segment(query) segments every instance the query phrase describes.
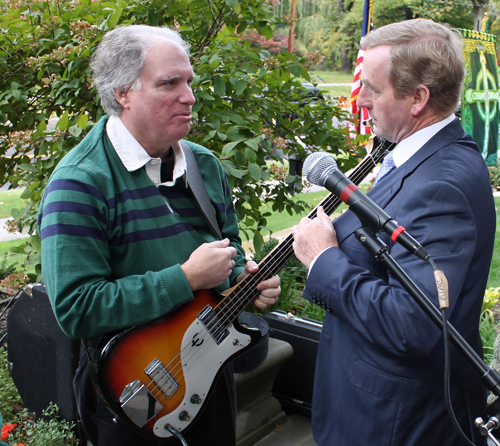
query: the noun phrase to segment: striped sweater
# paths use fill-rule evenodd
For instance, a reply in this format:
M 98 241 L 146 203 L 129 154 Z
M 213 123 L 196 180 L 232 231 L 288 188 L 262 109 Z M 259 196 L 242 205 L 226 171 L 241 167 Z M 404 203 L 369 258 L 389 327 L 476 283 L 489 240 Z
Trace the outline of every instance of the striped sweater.
M 217 240 L 181 177 L 173 187 L 155 187 L 143 168 L 133 172 L 128 172 L 117 155 L 106 133 L 107 117 L 103 117 L 95 126 L 85 139 L 62 160 L 54 171 L 46 188 L 39 212 L 38 224 L 42 243 L 42 270 L 44 282 L 56 317 L 63 331 L 72 339 L 99 336 L 113 330 L 146 323 L 193 299 L 193 294 L 180 266 L 199 245 Z M 232 198 L 222 166 L 210 151 L 193 143 L 189 143 L 194 154 L 224 237 L 228 237 L 238 253 L 232 275 L 219 289 L 228 289 L 229 285 L 244 268 L 246 262 L 238 232 L 238 225 L 232 202 Z

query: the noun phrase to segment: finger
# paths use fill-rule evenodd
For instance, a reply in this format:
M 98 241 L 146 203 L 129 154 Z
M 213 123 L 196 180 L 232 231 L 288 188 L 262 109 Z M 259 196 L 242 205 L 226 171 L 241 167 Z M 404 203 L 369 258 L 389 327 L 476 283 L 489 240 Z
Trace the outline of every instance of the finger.
M 232 246 L 230 246 L 226 248 L 228 251 L 231 259 L 233 259 L 235 258 L 237 254 L 237 249 Z
M 248 273 L 253 274 L 258 271 L 258 266 L 256 262 L 252 261 L 248 261 L 246 264 L 245 268 Z
M 280 277 L 276 275 L 269 279 L 261 282 L 257 285 L 257 290 L 262 291 L 272 289 L 278 289 L 280 285 Z
M 303 219 L 302 217 L 299 223 L 299 227 L 310 224 L 312 220 L 311 219 L 307 217 L 303 217 Z
M 213 248 L 227 248 L 229 245 L 229 239 L 225 238 L 227 239 L 219 240 L 217 240 L 213 242 L 207 243 L 208 247 Z
M 321 205 L 318 209 L 318 214 L 317 212 L 318 217 L 322 222 L 326 224 L 330 224 L 331 222 L 331 221 L 329 217 L 325 212 L 322 206 Z
M 277 297 L 266 297 L 262 295 L 259 295 L 258 299 L 255 300 L 254 305 L 258 306 L 260 308 L 266 308 L 270 306 L 275 304 L 278 300 Z

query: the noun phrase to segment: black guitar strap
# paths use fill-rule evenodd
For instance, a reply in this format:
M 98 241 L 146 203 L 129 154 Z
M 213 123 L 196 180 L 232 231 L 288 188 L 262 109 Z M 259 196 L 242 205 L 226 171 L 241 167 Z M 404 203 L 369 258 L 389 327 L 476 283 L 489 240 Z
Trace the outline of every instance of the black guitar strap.
M 204 216 L 213 232 L 217 235 L 219 239 L 222 239 L 222 235 L 210 200 L 193 153 L 189 146 L 185 141 L 181 140 L 180 143 L 185 155 L 187 170 L 186 179 L 188 186 L 191 190 Z

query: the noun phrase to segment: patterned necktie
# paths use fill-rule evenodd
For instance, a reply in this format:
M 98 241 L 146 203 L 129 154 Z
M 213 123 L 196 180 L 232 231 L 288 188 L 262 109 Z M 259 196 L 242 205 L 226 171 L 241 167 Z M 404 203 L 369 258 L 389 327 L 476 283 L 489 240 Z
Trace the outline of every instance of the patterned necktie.
M 393 151 L 392 151 L 387 154 L 383 160 L 381 167 L 374 183 L 374 185 L 378 184 L 385 177 L 396 168 L 396 166 L 393 159 Z

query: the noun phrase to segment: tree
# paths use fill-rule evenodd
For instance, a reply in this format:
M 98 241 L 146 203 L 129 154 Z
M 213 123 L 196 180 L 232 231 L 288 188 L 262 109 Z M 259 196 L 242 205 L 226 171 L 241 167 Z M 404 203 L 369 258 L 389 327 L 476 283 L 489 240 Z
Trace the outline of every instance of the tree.
M 361 152 L 355 141 L 350 141 L 346 130 L 333 127 L 333 119 L 346 120 L 345 112 L 328 101 L 310 101 L 305 96 L 302 81 L 311 81 L 307 68 L 313 61 L 284 52 L 274 55 L 239 38 L 245 30 L 255 30 L 268 40 L 285 24 L 272 16 L 270 7 L 260 0 L 141 0 L 116 0 L 105 2 L 87 0 L 17 1 L 0 0 L 2 10 L 0 41 L 0 175 L 2 184 L 11 183 L 11 187 L 26 187 L 22 196 L 28 200 L 26 207 L 15 215 L 18 227 L 32 236 L 16 252 L 26 257 L 26 263 L 35 265 L 39 281 L 41 272 L 39 252 L 40 244 L 36 223 L 38 207 L 50 174 L 62 157 L 80 141 L 104 113 L 91 80 L 89 61 L 99 41 L 106 31 L 123 24 L 144 23 L 155 26 L 166 25 L 177 28 L 191 44 L 193 68 L 197 74 L 193 88 L 198 101 L 193 108 L 194 119 L 189 139 L 208 147 L 220 158 L 234 193 L 236 210 L 244 231 L 251 231 L 255 247 L 260 248 L 268 214 L 260 209 L 263 202 L 272 203 L 272 212 L 301 212 L 302 206 L 293 197 L 288 183 L 295 180 L 300 191 L 300 182 L 294 177 L 271 183 L 267 160 L 281 160 L 273 149 L 281 145 L 285 154 L 305 157 L 308 150 L 323 150 L 345 154 L 338 160 L 342 169 L 352 168 Z
M 308 0 L 297 0 L 296 44 L 298 52 L 303 54 L 307 51 L 316 50 L 330 60 L 335 70 L 352 71 L 352 64 L 355 60 L 360 41 L 363 15 L 364 0 L 316 0 L 312 2 Z M 372 22 L 375 29 L 387 24 L 419 17 L 426 18 L 442 23 L 447 23 L 456 28 L 474 29 L 474 11 L 480 8 L 485 8 L 488 14 L 488 31 L 500 37 L 500 25 L 497 19 L 500 9 L 498 0 L 476 2 L 445 0 L 375 0 L 373 4 Z M 274 14 L 278 16 L 286 16 L 290 10 L 290 0 L 283 0 L 279 8 L 275 8 Z

